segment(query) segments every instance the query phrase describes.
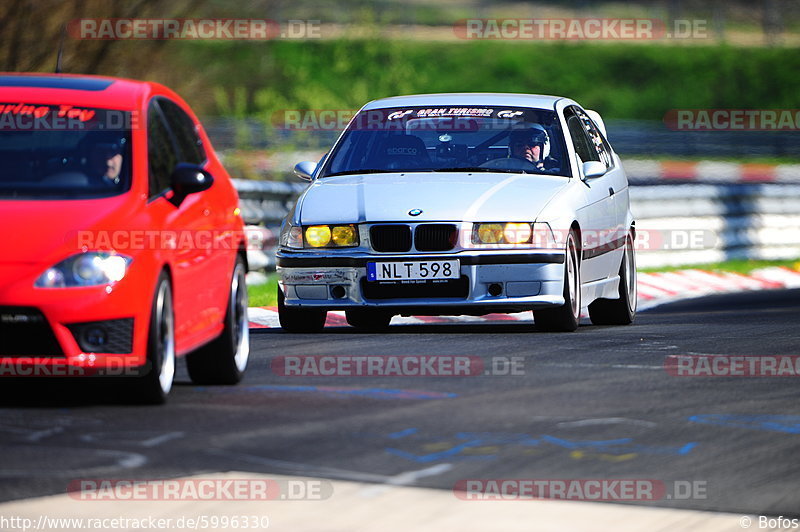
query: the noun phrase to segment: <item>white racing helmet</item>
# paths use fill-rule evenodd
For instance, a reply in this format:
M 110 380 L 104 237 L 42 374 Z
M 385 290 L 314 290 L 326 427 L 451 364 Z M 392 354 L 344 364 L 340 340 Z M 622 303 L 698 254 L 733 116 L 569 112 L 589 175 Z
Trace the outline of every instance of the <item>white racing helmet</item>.
M 514 130 L 509 134 L 509 149 L 515 142 L 524 142 L 531 146 L 536 145 L 541 145 L 541 158 L 544 159 L 548 157 L 550 153 L 550 143 L 549 136 L 546 129 L 539 124 L 530 124 L 527 128 Z

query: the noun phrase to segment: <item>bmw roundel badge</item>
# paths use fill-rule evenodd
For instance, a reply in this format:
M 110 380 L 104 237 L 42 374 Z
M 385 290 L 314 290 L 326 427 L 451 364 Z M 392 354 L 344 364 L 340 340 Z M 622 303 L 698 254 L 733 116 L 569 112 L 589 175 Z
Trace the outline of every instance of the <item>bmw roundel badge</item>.
M 423 211 L 420 209 L 413 209 L 408 212 L 408 214 L 411 216 L 417 216 L 421 214 L 422 214 Z

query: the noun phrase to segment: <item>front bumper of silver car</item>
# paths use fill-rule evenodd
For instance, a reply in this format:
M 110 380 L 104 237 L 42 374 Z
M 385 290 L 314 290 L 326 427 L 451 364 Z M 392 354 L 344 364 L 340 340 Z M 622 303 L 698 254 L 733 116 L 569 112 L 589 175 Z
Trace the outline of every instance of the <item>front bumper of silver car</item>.
M 490 312 L 511 312 L 553 307 L 563 305 L 564 251 L 488 252 L 467 252 L 436 254 L 325 254 L 318 252 L 280 250 L 277 257 L 280 288 L 283 292 L 286 306 L 335 310 L 345 310 L 357 308 L 385 308 L 401 313 L 431 314 L 454 313 L 481 315 Z M 425 282 L 414 281 L 382 282 L 367 280 L 367 262 L 419 262 L 458 259 L 460 266 L 460 278 L 447 281 Z

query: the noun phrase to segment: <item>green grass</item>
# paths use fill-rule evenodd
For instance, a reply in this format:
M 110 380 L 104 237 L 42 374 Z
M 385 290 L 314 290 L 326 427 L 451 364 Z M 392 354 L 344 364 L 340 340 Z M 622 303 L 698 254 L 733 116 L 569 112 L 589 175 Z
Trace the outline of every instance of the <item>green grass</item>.
M 795 269 L 800 269 L 800 260 L 751 260 L 742 259 L 738 260 L 733 260 L 717 263 L 700 264 L 658 268 L 645 268 L 638 270 L 645 273 L 675 271 L 689 269 L 698 269 L 712 271 L 733 272 L 743 274 L 747 274 L 755 270 L 768 267 L 778 266 L 782 266 Z
M 268 279 L 266 283 L 258 285 L 248 285 L 249 306 L 254 307 L 272 306 L 273 307 L 277 305 L 277 274 L 272 273 L 268 275 Z

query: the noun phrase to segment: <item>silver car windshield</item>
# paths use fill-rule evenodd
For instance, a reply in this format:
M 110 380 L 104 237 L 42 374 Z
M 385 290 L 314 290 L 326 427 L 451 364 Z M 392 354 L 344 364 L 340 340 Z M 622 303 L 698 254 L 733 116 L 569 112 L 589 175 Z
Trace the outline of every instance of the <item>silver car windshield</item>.
M 571 175 L 562 132 L 555 111 L 544 109 L 481 106 L 483 107 L 392 108 L 363 111 L 356 115 L 333 150 L 320 174 L 321 177 L 365 173 L 421 172 L 492 172 L 558 175 L 567 177 Z

